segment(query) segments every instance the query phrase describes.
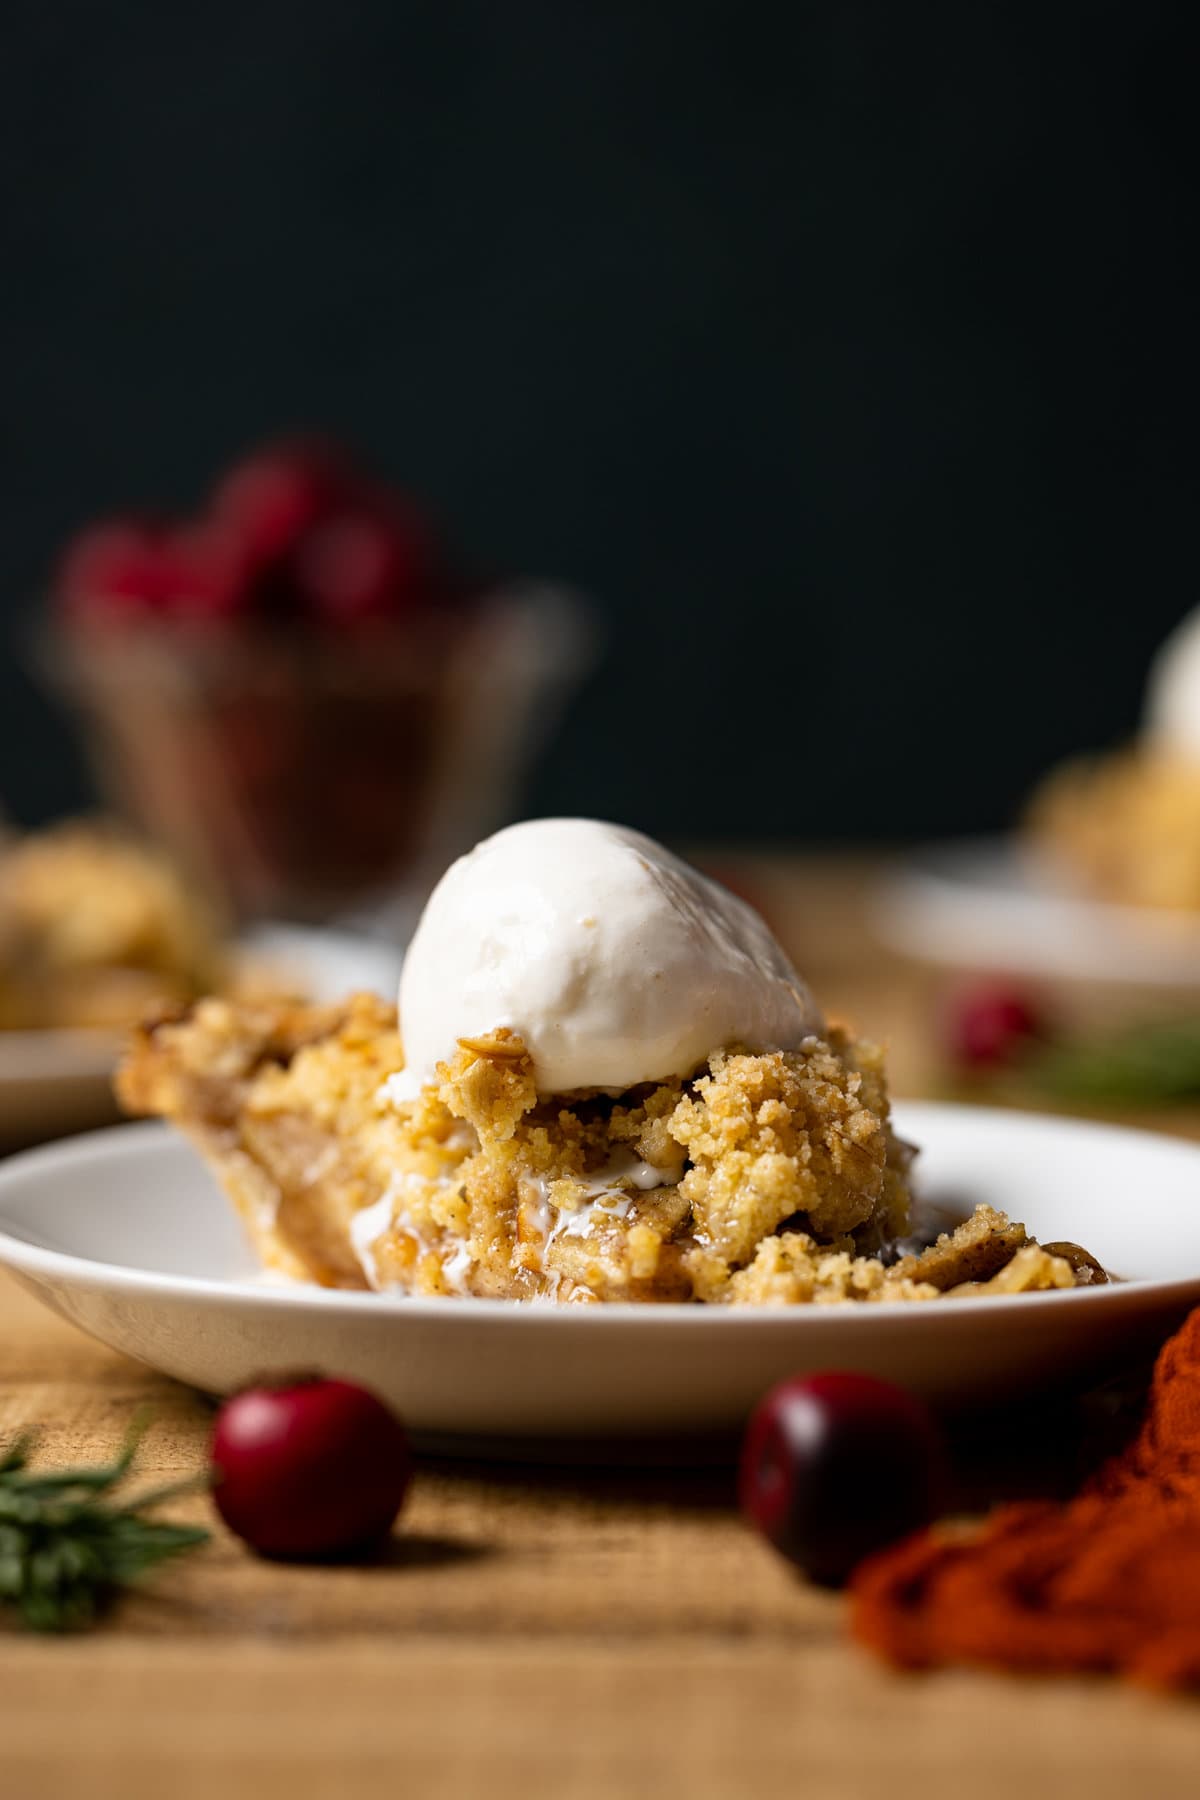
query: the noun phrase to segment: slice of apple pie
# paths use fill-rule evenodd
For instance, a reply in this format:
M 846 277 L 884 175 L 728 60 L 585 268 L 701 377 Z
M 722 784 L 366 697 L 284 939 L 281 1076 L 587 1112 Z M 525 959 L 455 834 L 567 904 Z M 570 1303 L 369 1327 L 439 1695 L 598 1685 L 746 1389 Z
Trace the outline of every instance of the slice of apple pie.
M 985 1209 L 934 1247 L 901 1253 L 912 1222 L 907 1174 L 913 1151 L 892 1133 L 882 1051 L 829 1024 L 765 923 L 745 904 L 640 834 L 588 820 L 545 820 L 508 828 L 451 866 L 430 899 L 406 958 L 398 1011 L 367 995 L 328 1011 L 205 1001 L 141 1031 L 118 1079 L 127 1107 L 175 1119 L 216 1167 L 268 1267 L 326 1284 L 425 1294 L 589 1302 L 630 1300 L 776 1304 L 936 1298 L 939 1294 L 1072 1286 L 1080 1278 L 1069 1260 L 1027 1243 L 1022 1228 Z
M 907 1172 L 913 1152 L 891 1131 L 881 1052 L 834 1029 L 792 1052 L 716 1052 L 695 1078 L 643 1084 L 624 1094 L 538 1097 L 529 1052 L 509 1030 L 461 1043 L 442 1080 L 407 1098 L 395 1010 L 362 994 L 338 1008 L 252 1007 L 211 998 L 141 1029 L 119 1076 L 119 1093 L 130 1111 L 165 1115 L 183 1128 L 222 1180 L 267 1268 L 336 1287 L 583 1302 L 622 1300 L 781 1304 L 933 1299 L 942 1294 L 1072 1287 L 1079 1278 L 1069 1261 L 1028 1242 L 1023 1229 L 986 1208 L 928 1249 L 895 1254 L 911 1222 Z

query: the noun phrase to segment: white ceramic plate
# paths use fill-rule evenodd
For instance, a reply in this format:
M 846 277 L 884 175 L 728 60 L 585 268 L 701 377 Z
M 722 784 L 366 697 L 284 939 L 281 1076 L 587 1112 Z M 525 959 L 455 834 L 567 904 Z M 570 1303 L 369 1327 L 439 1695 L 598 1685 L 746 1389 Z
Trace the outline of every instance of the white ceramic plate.
M 1015 841 L 1001 838 L 947 843 L 918 852 L 886 879 L 876 900 L 875 917 L 880 934 L 896 948 L 938 963 L 1067 978 L 1200 988 L 1200 916 L 1102 903 L 1072 888 L 1061 870 Z
M 48 1030 L 44 1031 L 0 1031 L 0 1141 L 20 1137 L 26 1142 L 102 1121 L 112 1115 L 111 1081 L 121 1040 L 107 1032 Z M 349 933 L 265 924 L 247 933 L 240 942 L 243 954 L 254 966 L 292 983 L 318 1001 L 332 1001 L 359 987 L 393 995 L 397 983 L 402 953 L 379 941 Z
M 107 1344 L 206 1391 L 225 1392 L 263 1372 L 318 1367 L 370 1383 L 423 1434 L 564 1437 L 702 1432 L 735 1426 L 770 1383 L 791 1373 L 833 1366 L 895 1378 L 941 1403 L 1002 1399 L 1084 1375 L 1161 1338 L 1200 1296 L 1200 1147 L 1146 1133 L 987 1109 L 911 1103 L 898 1108 L 899 1129 L 922 1146 L 921 1189 L 926 1201 L 958 1213 L 983 1200 L 1009 1211 L 1043 1238 L 1081 1240 L 1125 1281 L 1100 1289 L 969 1302 L 761 1310 L 625 1305 L 579 1308 L 449 1299 L 408 1299 L 255 1281 L 255 1265 L 229 1209 L 191 1150 L 162 1125 L 128 1125 L 27 1153 L 0 1165 L 0 1261 L 52 1308 Z

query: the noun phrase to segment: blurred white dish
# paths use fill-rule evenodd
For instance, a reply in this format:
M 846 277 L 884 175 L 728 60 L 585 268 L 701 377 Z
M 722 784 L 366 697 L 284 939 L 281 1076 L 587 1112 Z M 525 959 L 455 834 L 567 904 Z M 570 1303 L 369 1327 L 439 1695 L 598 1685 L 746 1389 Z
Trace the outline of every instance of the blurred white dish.
M 891 946 L 937 963 L 1077 979 L 1200 988 L 1200 916 L 1104 903 L 1074 889 L 1056 867 L 1012 840 L 997 838 L 948 843 L 915 853 L 883 881 L 874 907 L 877 930 Z
M 259 1275 L 228 1205 L 188 1145 L 158 1124 L 129 1125 L 26 1153 L 0 1166 L 0 1261 L 49 1306 L 105 1343 L 206 1391 L 225 1392 L 264 1372 L 319 1367 L 371 1384 L 421 1433 L 575 1437 L 700 1432 L 735 1426 L 770 1383 L 791 1373 L 836 1366 L 882 1374 L 944 1403 L 1008 1398 L 1082 1376 L 1161 1338 L 1200 1296 L 1200 1146 L 1145 1133 L 990 1109 L 911 1103 L 898 1107 L 898 1128 L 921 1145 L 921 1192 L 929 1204 L 960 1213 L 982 1200 L 1009 1211 L 1046 1240 L 1080 1240 L 1127 1282 L 1070 1292 L 968 1301 L 779 1309 L 614 1304 L 589 1308 L 348 1293 L 268 1280 Z
M 309 998 L 319 1004 L 337 1002 L 358 989 L 378 992 L 394 1002 L 403 958 L 403 948 L 363 934 L 328 928 L 305 927 L 271 923 L 251 928 L 239 939 L 239 949 L 246 963 L 292 981 Z
M 121 1040 L 106 1032 L 57 1030 L 0 1032 L 0 1139 L 30 1141 L 98 1122 L 112 1115 L 111 1081 Z M 252 928 L 239 942 L 246 962 L 319 1001 L 334 1001 L 357 987 L 395 996 L 403 952 L 381 941 L 344 932 L 270 924 Z

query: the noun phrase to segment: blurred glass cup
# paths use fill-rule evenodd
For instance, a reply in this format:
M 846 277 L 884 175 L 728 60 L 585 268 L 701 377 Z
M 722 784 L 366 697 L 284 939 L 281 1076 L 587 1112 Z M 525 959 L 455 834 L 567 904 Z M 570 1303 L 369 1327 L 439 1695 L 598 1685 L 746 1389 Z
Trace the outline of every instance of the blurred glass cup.
M 103 802 L 168 848 L 201 879 L 224 895 L 241 918 L 346 919 L 404 933 L 446 863 L 510 816 L 523 776 L 594 660 L 598 636 L 591 612 L 573 592 L 550 584 L 525 583 L 500 588 L 471 608 L 418 617 L 374 632 L 325 637 L 300 630 L 253 633 L 172 622 L 135 631 L 60 629 L 40 646 L 41 667 L 79 715 Z

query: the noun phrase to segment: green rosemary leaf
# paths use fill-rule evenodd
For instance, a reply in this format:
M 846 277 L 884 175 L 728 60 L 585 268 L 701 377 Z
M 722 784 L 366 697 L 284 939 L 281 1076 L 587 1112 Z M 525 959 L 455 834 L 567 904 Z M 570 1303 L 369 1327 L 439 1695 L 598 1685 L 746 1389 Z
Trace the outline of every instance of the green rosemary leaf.
M 114 1461 L 91 1469 L 74 1469 L 53 1474 L 36 1474 L 28 1470 L 28 1439 L 20 1441 L 0 1458 L 0 1609 L 8 1605 L 31 1630 L 60 1632 L 80 1629 L 96 1621 L 119 1590 L 163 1561 L 204 1543 L 210 1534 L 200 1527 L 174 1525 L 144 1517 L 145 1511 L 200 1485 L 194 1481 L 169 1484 L 118 1504 L 108 1497 L 131 1469 L 142 1426 L 138 1426 Z
M 21 1492 L 38 1497 L 68 1496 L 74 1490 L 78 1490 L 81 1498 L 87 1495 L 107 1492 L 119 1484 L 130 1470 L 148 1421 L 143 1410 L 138 1413 L 116 1458 L 111 1463 L 82 1468 L 74 1468 L 35 1475 L 25 1473 L 21 1483 Z M 28 1466 L 28 1439 L 26 1451 L 17 1467 L 23 1470 Z
M 1031 1059 L 1026 1072 L 1036 1085 L 1054 1096 L 1085 1101 L 1147 1103 L 1184 1101 L 1200 1096 L 1200 1019 L 1181 1019 L 1138 1026 L 1097 1042 L 1057 1046 Z
M 185 1478 L 141 1493 L 134 1499 L 118 1509 L 119 1513 L 150 1510 L 168 1501 L 202 1491 L 207 1491 L 210 1485 L 209 1479 L 205 1476 Z
M 0 1478 L 14 1471 L 19 1471 L 25 1467 L 34 1442 L 33 1435 L 28 1433 L 17 1438 L 7 1451 L 0 1454 Z
M 119 1585 L 129 1582 L 142 1572 L 175 1555 L 206 1541 L 209 1534 L 200 1527 L 159 1527 L 148 1527 L 156 1534 L 122 1544 L 114 1543 L 110 1546 L 105 1561 L 109 1580 Z

